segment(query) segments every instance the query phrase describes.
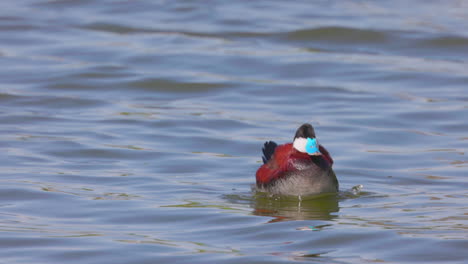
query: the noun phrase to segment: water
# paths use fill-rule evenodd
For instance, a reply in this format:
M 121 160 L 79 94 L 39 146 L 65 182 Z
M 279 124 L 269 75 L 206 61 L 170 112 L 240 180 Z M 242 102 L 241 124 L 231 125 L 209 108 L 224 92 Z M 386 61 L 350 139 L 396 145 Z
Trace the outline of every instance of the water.
M 0 172 L 0 258 L 2 263 L 401 263 L 464 263 L 468 257 L 467 157 L 468 133 L 468 1 L 313 1 L 65 1 L 2 1 L 0 15 Z M 314 124 L 319 139 L 332 154 L 342 191 L 341 195 L 299 200 L 288 197 L 271 197 L 251 192 L 255 172 L 261 163 L 260 150 L 264 140 L 291 141 L 296 128 L 305 121 Z M 362 191 L 351 191 L 357 185 L 363 185 Z

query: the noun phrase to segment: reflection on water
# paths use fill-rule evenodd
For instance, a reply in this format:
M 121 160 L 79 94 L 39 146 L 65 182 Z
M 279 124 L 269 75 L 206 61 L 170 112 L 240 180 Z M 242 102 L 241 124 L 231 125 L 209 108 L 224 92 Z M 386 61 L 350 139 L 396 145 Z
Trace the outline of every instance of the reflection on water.
M 337 216 L 332 213 L 339 212 L 339 199 L 337 194 L 330 194 L 317 197 L 307 197 L 307 199 L 299 199 L 296 197 L 281 196 L 273 197 L 263 193 L 257 193 L 253 198 L 252 205 L 253 209 L 253 214 L 261 216 L 269 216 L 275 218 L 269 222 L 287 221 L 290 220 L 330 220 Z
M 331 220 L 338 216 L 335 213 L 339 212 L 339 202 L 348 199 L 353 199 L 366 196 L 376 196 L 375 194 L 362 191 L 364 185 L 357 185 L 348 190 L 343 190 L 338 193 L 333 193 L 314 195 L 303 197 L 289 196 L 273 195 L 263 192 L 257 192 L 254 184 L 252 187 L 252 194 L 238 195 L 226 195 L 223 197 L 231 203 L 238 204 L 245 204 L 254 209 L 252 213 L 259 216 L 264 216 L 275 217 L 268 222 L 274 222 L 296 220 Z

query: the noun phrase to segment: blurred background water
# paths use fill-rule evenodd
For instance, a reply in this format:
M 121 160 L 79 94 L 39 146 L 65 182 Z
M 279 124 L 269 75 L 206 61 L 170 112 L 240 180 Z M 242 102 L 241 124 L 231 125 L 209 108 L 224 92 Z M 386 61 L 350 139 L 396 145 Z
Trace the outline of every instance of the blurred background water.
M 138 1 L 19 0 L 0 3 L 0 258 L 2 263 L 410 263 L 465 263 L 468 256 L 468 191 L 466 150 L 468 145 L 468 1 L 455 1 Z M 325 197 L 303 201 L 252 194 L 255 170 L 261 165 L 261 146 L 265 140 L 291 141 L 296 128 L 305 121 L 314 124 L 320 141 L 330 150 L 343 193 L 338 197 Z M 348 192 L 359 183 L 364 186 L 359 194 Z

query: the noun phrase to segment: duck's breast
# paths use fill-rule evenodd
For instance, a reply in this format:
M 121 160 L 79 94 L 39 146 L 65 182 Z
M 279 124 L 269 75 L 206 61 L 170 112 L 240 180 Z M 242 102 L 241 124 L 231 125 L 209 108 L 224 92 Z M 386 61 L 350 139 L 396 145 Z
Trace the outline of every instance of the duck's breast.
M 338 183 L 334 171 L 330 168 L 326 170 L 317 169 L 314 165 L 306 169 L 288 172 L 278 179 L 272 184 L 265 187 L 265 191 L 274 194 L 285 195 L 304 196 L 323 193 L 330 193 L 338 191 Z

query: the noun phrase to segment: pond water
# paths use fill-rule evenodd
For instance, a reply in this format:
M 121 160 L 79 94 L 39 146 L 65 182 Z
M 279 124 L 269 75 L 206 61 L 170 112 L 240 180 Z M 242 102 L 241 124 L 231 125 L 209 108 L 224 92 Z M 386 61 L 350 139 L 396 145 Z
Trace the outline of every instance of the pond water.
M 375 263 L 465 263 L 468 256 L 468 157 L 468 1 L 449 1 L 133 1 L 24 0 L 2 2 L 0 14 L 0 216 L 0 259 L 6 263 Z M 261 148 L 264 141 L 290 142 L 298 125 L 307 122 L 313 123 L 320 141 L 331 152 L 342 192 L 338 196 L 312 197 L 300 201 L 294 197 L 270 197 L 252 192 L 256 169 L 261 165 Z

